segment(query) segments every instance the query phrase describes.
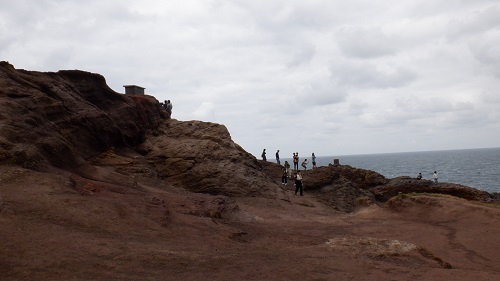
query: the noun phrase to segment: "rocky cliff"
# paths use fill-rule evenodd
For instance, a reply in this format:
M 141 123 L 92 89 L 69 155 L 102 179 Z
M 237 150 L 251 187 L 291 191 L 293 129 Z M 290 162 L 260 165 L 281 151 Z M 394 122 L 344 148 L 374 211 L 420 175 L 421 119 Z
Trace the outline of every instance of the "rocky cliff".
M 79 166 L 87 159 L 114 146 L 133 146 L 144 141 L 145 134 L 157 128 L 164 118 L 164 114 L 155 98 L 147 96 L 124 96 L 113 91 L 107 86 L 104 78 L 100 75 L 82 71 L 60 71 L 56 73 L 43 73 L 16 69 L 6 62 L 0 62 L 0 101 L 1 105 L 0 118 L 1 122 L 0 133 L 0 164 L 15 164 L 30 168 L 40 169 L 47 165 L 67 168 Z
M 303 172 L 305 188 L 304 196 L 294 196 L 294 184 L 280 185 L 282 167 L 274 163 L 259 161 L 234 142 L 225 126 L 206 122 L 169 120 L 155 98 L 147 95 L 122 95 L 111 90 L 101 75 L 77 70 L 46 73 L 16 69 L 7 62 L 0 62 L 0 275 L 3 280 L 328 280 L 494 280 L 500 270 L 497 260 L 500 210 L 496 205 L 458 199 L 453 196 L 486 202 L 494 200 L 490 194 L 459 185 L 404 178 L 388 179 L 375 172 L 344 165 L 333 165 Z
M 160 184 L 178 187 L 194 192 L 230 196 L 263 196 L 286 199 L 285 190 L 279 183 L 282 167 L 273 163 L 259 161 L 233 141 L 228 131 L 223 125 L 198 121 L 179 121 L 169 118 L 154 97 L 146 95 L 126 95 L 115 92 L 108 87 L 102 75 L 77 70 L 69 70 L 46 73 L 16 69 L 7 62 L 0 62 L 0 165 L 15 165 L 40 171 L 62 170 L 83 178 L 111 183 L 127 184 L 131 187 L 152 184 Z M 431 192 L 446 193 L 468 199 L 487 201 L 492 197 L 487 193 L 455 185 L 435 185 L 430 182 L 395 179 L 390 180 L 375 172 L 342 165 L 332 166 L 304 171 L 305 189 L 313 193 L 339 210 L 349 212 L 355 210 L 358 205 L 377 200 L 384 201 L 401 192 Z
M 196 121 L 182 122 L 168 118 L 157 100 L 152 96 L 119 94 L 110 89 L 101 75 L 82 71 L 74 70 L 45 73 L 16 69 L 7 62 L 0 62 L 0 164 L 19 165 L 26 168 L 45 171 L 55 167 L 91 179 L 117 183 L 135 181 L 139 184 L 153 179 L 164 180 L 169 184 L 197 192 L 230 195 L 277 195 L 278 187 L 262 170 L 261 164 L 252 156 L 232 141 L 230 134 L 223 125 Z M 99 173 L 104 167 L 108 171 Z

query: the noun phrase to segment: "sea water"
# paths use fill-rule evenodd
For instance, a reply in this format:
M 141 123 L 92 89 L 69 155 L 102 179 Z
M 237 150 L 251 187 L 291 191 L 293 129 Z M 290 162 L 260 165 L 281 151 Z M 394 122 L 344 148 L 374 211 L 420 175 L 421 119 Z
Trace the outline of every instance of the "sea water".
M 432 180 L 433 172 L 437 170 L 439 182 L 457 183 L 489 192 L 500 192 L 500 148 L 483 148 L 477 149 L 413 152 L 375 154 L 328 156 L 319 156 L 316 158 L 317 166 L 326 166 L 333 163 L 334 159 L 339 159 L 340 165 L 348 165 L 359 168 L 375 171 L 389 178 L 404 176 L 416 177 L 418 173 L 422 173 L 423 178 Z M 300 161 L 307 158 L 309 162 L 308 168 L 312 168 L 311 159 L 311 155 L 300 154 Z M 292 165 L 291 159 L 287 159 L 282 159 L 282 163 L 286 160 Z

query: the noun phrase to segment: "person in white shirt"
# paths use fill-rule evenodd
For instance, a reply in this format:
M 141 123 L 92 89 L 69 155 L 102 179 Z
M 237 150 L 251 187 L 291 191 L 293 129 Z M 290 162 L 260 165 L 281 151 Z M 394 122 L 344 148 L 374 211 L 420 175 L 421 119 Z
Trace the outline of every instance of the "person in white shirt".
M 295 184 L 296 188 L 295 191 L 295 195 L 297 195 L 297 192 L 300 191 L 300 196 L 303 196 L 303 188 L 302 177 L 300 173 L 300 170 L 298 170 L 295 177 Z

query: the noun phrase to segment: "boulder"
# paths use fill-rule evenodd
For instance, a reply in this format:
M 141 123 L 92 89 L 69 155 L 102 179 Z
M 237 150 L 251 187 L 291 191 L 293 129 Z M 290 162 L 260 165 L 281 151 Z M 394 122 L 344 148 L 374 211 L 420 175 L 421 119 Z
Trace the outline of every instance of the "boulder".
M 445 194 L 454 196 L 469 200 L 473 200 L 487 202 L 493 201 L 493 197 L 487 192 L 461 185 L 452 183 L 435 183 L 430 180 L 417 180 L 416 178 L 406 177 L 398 177 L 389 180 L 387 184 L 374 187 L 369 189 L 375 196 L 378 201 L 386 201 L 392 197 L 402 193 L 434 193 Z
M 159 128 L 159 134 L 155 136 L 150 135 L 147 139 L 138 149 L 142 151 L 145 157 L 154 163 L 159 176 L 174 185 L 182 187 L 194 192 L 199 192 L 217 195 L 240 196 L 260 196 L 264 195 L 275 196 L 278 189 L 277 182 L 264 172 L 264 168 L 258 160 L 233 141 L 226 127 L 215 123 L 196 121 L 179 121 L 172 119 L 163 123 Z

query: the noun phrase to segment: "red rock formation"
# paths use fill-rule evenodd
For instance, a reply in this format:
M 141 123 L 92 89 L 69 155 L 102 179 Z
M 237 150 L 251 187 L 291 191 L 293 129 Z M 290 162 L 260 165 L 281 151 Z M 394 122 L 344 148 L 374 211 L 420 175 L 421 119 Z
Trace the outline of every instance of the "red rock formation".
M 452 191 L 453 195 L 465 197 L 471 194 L 443 185 L 403 178 L 390 180 L 374 172 L 341 165 L 304 171 L 305 196 L 293 196 L 292 185 L 278 185 L 283 167 L 273 163 L 259 161 L 233 142 L 227 129 L 221 125 L 197 121 L 182 122 L 166 118 L 156 99 L 146 96 L 126 96 L 111 91 L 100 75 L 79 71 L 64 71 L 46 73 L 18 70 L 5 62 L 0 64 L 0 273 L 1 280 L 205 280 L 493 280 L 500 270 L 497 260 L 499 208 L 444 196 L 411 195 L 395 196 L 386 204 L 376 205 L 371 190 L 381 201 L 398 193 L 420 191 L 433 192 Z M 371 205 L 360 210 L 359 205 Z
M 166 113 L 154 97 L 142 95 L 125 95 L 117 93 L 110 89 L 101 75 L 77 70 L 42 73 L 33 71 L 18 70 L 6 62 L 0 62 L 0 164 L 13 164 L 28 168 L 42 170 L 55 167 L 70 171 L 94 180 L 102 180 L 112 184 L 120 182 L 132 187 L 144 182 L 158 180 L 195 192 L 232 196 L 267 196 L 279 199 L 284 196 L 279 184 L 283 167 L 276 164 L 258 160 L 232 141 L 230 134 L 223 125 L 197 121 L 182 122 L 166 118 Z M 373 192 L 378 200 L 384 201 L 400 192 L 434 192 L 450 194 L 464 198 L 484 201 L 492 197 L 487 193 L 462 187 L 401 179 L 389 180 L 375 172 L 342 165 L 333 165 L 303 172 L 306 193 L 311 192 L 338 210 L 350 212 L 368 201 L 374 201 Z M 102 166 L 102 162 L 111 162 L 121 158 L 127 159 L 126 165 Z
M 18 70 L 6 62 L 0 62 L 0 80 L 1 124 L 0 131 L 1 139 L 0 164 L 11 163 L 30 168 L 41 168 L 44 164 L 67 168 L 79 165 L 84 160 L 114 146 L 134 145 L 142 142 L 147 131 L 155 129 L 165 116 L 155 98 L 147 96 L 134 97 L 118 94 L 110 89 L 101 75 L 80 71 L 60 71 L 56 73 L 46 73 Z
M 430 180 L 417 180 L 416 178 L 404 177 L 398 177 L 390 180 L 387 184 L 374 187 L 369 189 L 375 196 L 378 201 L 387 201 L 392 197 L 402 193 L 432 193 L 445 194 L 469 200 L 481 201 L 486 202 L 494 201 L 494 198 L 487 192 L 461 185 L 452 183 L 435 183 Z
M 105 178 L 107 182 L 124 181 L 123 177 L 112 173 L 99 173 L 97 168 L 88 167 L 98 158 L 103 158 L 102 154 L 116 148 L 114 157 L 120 157 L 120 153 L 135 159 L 129 163 L 136 168 L 117 172 L 128 176 L 141 177 L 156 177 L 195 192 L 231 195 L 259 195 L 266 194 L 276 196 L 277 186 L 262 170 L 260 163 L 252 156 L 232 141 L 230 134 L 223 125 L 196 121 L 182 122 L 165 118 L 166 114 L 154 97 L 141 95 L 125 95 L 117 93 L 110 89 L 101 75 L 77 70 L 48 73 L 20 70 L 3 61 L 0 65 L 0 99 L 1 105 L 0 126 L 0 164 L 14 164 L 33 169 L 43 170 L 52 166 L 65 169 L 96 180 Z M 146 174 L 136 173 L 147 170 Z
M 157 136 L 151 136 L 138 148 L 146 158 L 153 162 L 160 178 L 164 178 L 174 185 L 185 187 L 192 191 L 213 194 L 220 194 L 234 196 L 252 196 L 265 194 L 275 197 L 278 190 L 277 184 L 264 172 L 261 163 L 237 144 L 233 142 L 228 131 L 225 126 L 212 123 L 196 121 L 185 121 L 169 120 L 159 127 Z

